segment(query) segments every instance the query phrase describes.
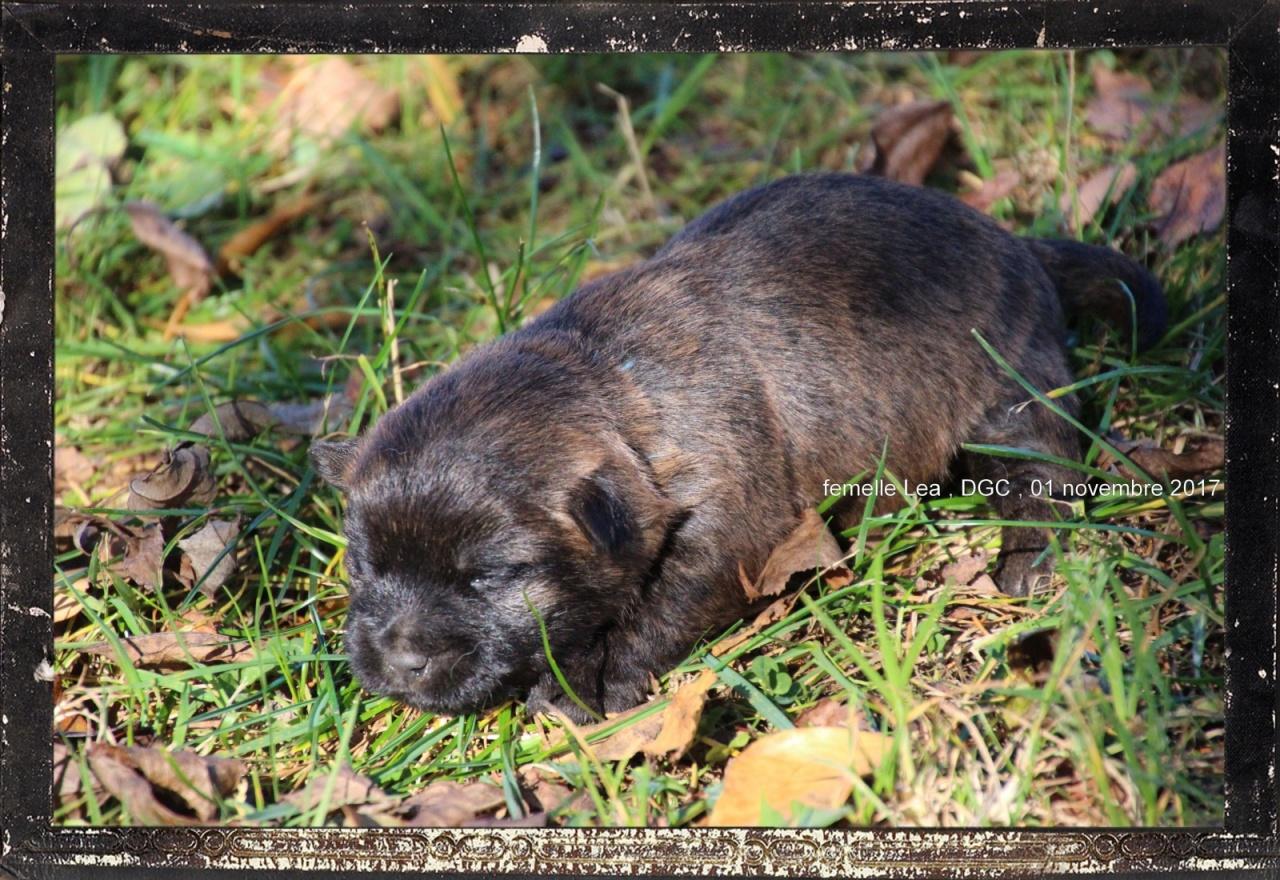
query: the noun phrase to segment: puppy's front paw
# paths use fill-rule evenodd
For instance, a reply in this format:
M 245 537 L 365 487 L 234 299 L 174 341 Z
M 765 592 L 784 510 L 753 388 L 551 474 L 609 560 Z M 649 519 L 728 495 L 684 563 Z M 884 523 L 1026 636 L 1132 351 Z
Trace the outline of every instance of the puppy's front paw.
M 1048 587 L 1053 567 L 1053 559 L 1050 554 L 1036 566 L 1036 561 L 1043 553 L 1043 548 L 1030 548 L 1001 552 L 995 576 L 996 583 L 1005 594 L 1014 597 L 1022 597 L 1031 595 Z
M 598 719 L 591 714 L 602 715 L 604 710 L 603 702 L 592 695 L 575 689 L 574 693 L 578 700 L 573 699 L 564 689 L 554 675 L 547 674 L 531 689 L 528 699 L 529 708 L 534 711 L 548 712 L 552 710 L 563 714 L 576 724 L 586 724 Z M 583 704 L 591 710 L 584 709 Z
M 624 711 L 642 703 L 647 695 L 648 680 L 624 681 L 614 681 L 603 683 L 594 694 L 575 688 L 574 693 L 578 700 L 572 698 L 553 675 L 547 674 L 530 691 L 528 702 L 530 708 L 535 711 L 547 711 L 551 709 L 564 714 L 574 723 L 581 724 L 597 721 L 599 716 Z M 584 709 L 580 702 L 594 712 L 594 716 Z

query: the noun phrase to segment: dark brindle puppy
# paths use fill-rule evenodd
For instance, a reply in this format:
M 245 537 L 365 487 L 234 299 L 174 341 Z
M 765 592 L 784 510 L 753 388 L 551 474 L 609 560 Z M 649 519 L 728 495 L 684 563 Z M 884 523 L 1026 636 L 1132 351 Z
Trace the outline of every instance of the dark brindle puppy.
M 346 644 L 363 685 L 433 712 L 470 711 L 524 690 L 581 718 L 548 669 L 533 607 L 545 623 L 553 655 L 577 694 L 596 709 L 620 710 L 642 700 L 650 677 L 679 661 L 696 641 L 749 612 L 737 571 L 755 572 L 824 490 L 874 466 L 887 443 L 887 470 L 911 485 L 940 479 L 957 460 L 970 476 L 1009 479 L 1012 492 L 991 500 L 1003 519 L 1054 520 L 1051 504 L 1026 491 L 1032 478 L 1072 478 L 1072 472 L 1051 465 L 963 453 L 961 443 L 1001 444 L 1074 459 L 1079 441 L 1069 424 L 1036 403 L 980 348 L 974 329 L 1042 391 L 1071 382 L 1064 347 L 1064 306 L 1120 318 L 1128 327 L 1132 292 L 1142 344 L 1162 333 L 1165 305 L 1159 285 L 1143 268 L 1114 251 L 1072 243 L 1020 239 L 947 195 L 868 177 L 821 174 L 787 179 L 734 196 L 689 225 L 650 260 L 590 283 L 525 327 L 478 349 L 425 385 L 360 439 L 314 445 L 316 470 L 346 492 L 347 564 L 353 586 Z M 1004 530 L 997 580 L 1008 594 L 1024 595 L 1045 572 L 1032 567 L 1048 541 L 1040 529 Z

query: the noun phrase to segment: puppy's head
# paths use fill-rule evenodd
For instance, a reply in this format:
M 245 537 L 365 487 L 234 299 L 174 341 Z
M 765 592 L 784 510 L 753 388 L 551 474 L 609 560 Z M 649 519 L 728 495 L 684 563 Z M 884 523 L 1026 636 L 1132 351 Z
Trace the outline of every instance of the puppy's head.
M 522 412 L 468 426 L 460 419 L 442 430 L 428 401 L 414 397 L 387 415 L 364 439 L 313 443 L 311 455 L 317 472 L 346 495 L 346 563 L 352 587 L 346 644 L 355 673 L 366 688 L 426 710 L 453 713 L 478 710 L 529 687 L 548 670 L 542 628 L 556 661 L 589 645 L 639 595 L 674 518 L 672 505 L 657 491 L 636 453 L 604 432 L 566 428 L 544 413 Z

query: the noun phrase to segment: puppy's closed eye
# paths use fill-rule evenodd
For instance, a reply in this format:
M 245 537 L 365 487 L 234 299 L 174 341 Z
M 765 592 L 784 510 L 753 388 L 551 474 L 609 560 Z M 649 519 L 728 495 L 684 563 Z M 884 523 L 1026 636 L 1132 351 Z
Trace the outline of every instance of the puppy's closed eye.
M 637 525 L 630 509 L 606 472 L 598 471 L 580 481 L 570 497 L 569 514 L 597 550 L 616 556 L 635 539 Z

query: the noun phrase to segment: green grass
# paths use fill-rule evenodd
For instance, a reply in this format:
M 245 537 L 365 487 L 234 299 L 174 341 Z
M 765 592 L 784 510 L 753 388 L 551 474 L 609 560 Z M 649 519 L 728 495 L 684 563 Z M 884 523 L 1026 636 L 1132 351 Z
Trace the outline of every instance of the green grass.
M 856 170 L 875 111 L 903 89 L 953 102 L 973 169 L 1044 154 L 1063 172 L 1037 190 L 997 203 L 992 215 L 1023 234 L 1061 234 L 1063 176 L 1131 157 L 1141 171 L 1136 193 L 1099 216 L 1081 235 L 1148 260 L 1167 288 L 1173 318 L 1164 341 L 1135 359 L 1115 334 L 1080 324 L 1073 355 L 1087 455 L 1074 468 L 1097 479 L 1109 430 L 1170 445 L 1183 432 L 1222 433 L 1225 251 L 1220 231 L 1165 250 L 1151 233 L 1144 194 L 1163 167 L 1213 143 L 1222 130 L 1134 149 L 1091 136 L 1084 121 L 1090 59 L 1144 73 L 1162 95 L 1195 83 L 1204 98 L 1223 98 L 1220 53 L 1081 54 L 1073 97 L 1064 53 L 1012 51 L 964 61 L 923 55 L 509 57 L 447 59 L 461 102 L 454 116 L 427 86 L 438 74 L 416 57 L 357 58 L 359 69 L 402 95 L 400 120 L 384 130 L 271 152 L 271 106 L 255 104 L 274 58 L 88 56 L 58 62 L 58 125 L 101 111 L 123 122 L 130 141 L 107 205 L 146 198 L 182 222 L 210 251 L 277 204 L 308 188 L 322 203 L 252 256 L 189 313 L 188 326 L 234 326 L 233 341 L 166 340 L 161 331 L 180 296 L 159 258 L 134 241 L 122 210 L 97 213 L 58 239 L 55 418 L 59 444 L 76 446 L 96 465 L 93 477 L 61 491 L 59 504 L 124 518 L 122 486 L 223 400 L 313 401 L 361 377 L 351 430 L 365 428 L 396 402 L 395 365 L 406 389 L 571 291 L 585 277 L 642 258 L 719 197 L 796 170 Z M 709 667 L 719 676 L 693 745 L 683 760 L 599 761 L 571 736 L 549 747 L 557 723 L 508 703 L 479 716 L 433 717 L 360 691 L 341 652 L 346 593 L 340 497 L 315 478 L 300 440 L 269 432 L 248 441 L 209 440 L 219 491 L 213 505 L 174 516 L 187 535 L 210 516 L 241 516 L 238 573 L 210 599 L 195 589 L 143 590 L 60 544 L 54 588 L 79 606 L 55 631 L 62 702 L 83 720 L 65 739 L 87 780 L 86 740 L 177 746 L 247 761 L 247 787 L 220 804 L 222 818 L 302 826 L 322 820 L 279 799 L 346 762 L 395 795 L 441 780 L 498 779 L 511 817 L 527 812 L 518 772 L 528 764 L 584 796 L 549 818 L 564 825 L 694 824 L 710 809 L 730 757 L 825 697 L 848 699 L 863 726 L 889 734 L 895 749 L 838 811 L 804 815 L 808 824 L 1217 824 L 1222 818 L 1222 496 L 1097 499 L 1056 527 L 1054 589 L 1024 601 L 921 579 L 952 558 L 998 546 L 999 519 L 982 497 L 926 498 L 891 515 L 871 515 L 848 537 L 857 549 L 846 586 L 812 585 L 789 614 L 717 658 L 714 634 L 663 681 L 664 692 Z M 197 612 L 224 633 L 260 643 L 251 659 L 160 672 L 85 653 L 87 644 L 190 627 Z M 128 824 L 127 811 L 87 787 L 54 807 L 58 823 Z M 625 94 L 653 203 L 646 199 L 614 103 L 596 83 Z M 1019 657 L 1052 633 L 1051 660 L 1029 668 Z M 929 183 L 955 190 L 954 167 L 943 164 Z

